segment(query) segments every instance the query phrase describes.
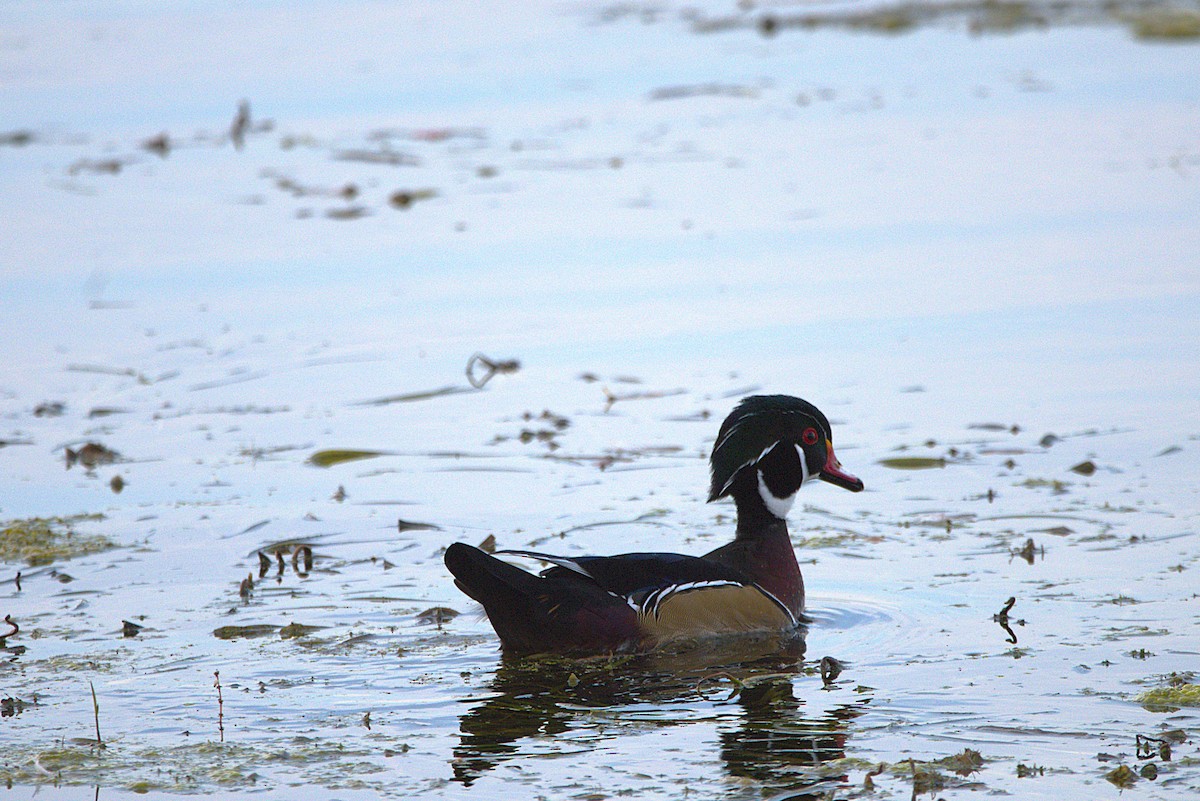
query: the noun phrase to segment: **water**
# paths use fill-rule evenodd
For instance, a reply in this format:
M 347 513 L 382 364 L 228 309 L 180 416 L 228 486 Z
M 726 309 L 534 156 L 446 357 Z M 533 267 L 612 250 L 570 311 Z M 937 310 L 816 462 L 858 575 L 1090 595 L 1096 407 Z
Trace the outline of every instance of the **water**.
M 94 515 L 69 524 L 121 547 L 40 567 L 6 563 L 0 604 L 21 626 L 0 669 L 0 695 L 25 703 L 0 721 L 1 767 L 13 797 L 254 792 L 272 797 L 838 797 L 967 797 L 984 789 L 1033 799 L 1117 795 L 1108 773 L 1154 765 L 1131 791 L 1148 798 L 1191 798 L 1198 789 L 1195 710 L 1151 711 L 1137 696 L 1197 667 L 1196 560 L 1200 332 L 1198 70 L 1194 40 L 1138 39 L 1132 19 L 1079 7 L 1041 27 L 972 35 L 970 14 L 920 20 L 901 35 L 829 23 L 762 36 L 749 26 L 704 33 L 683 7 L 259 4 L 211 8 L 183 4 L 17 6 L 0 30 L 0 133 L 31 132 L 0 147 L 5 365 L 0 384 L 0 518 Z M 720 420 L 740 396 L 755 391 L 801 394 L 830 414 L 842 463 L 868 485 L 861 495 L 809 487 L 790 518 L 813 616 L 803 654 L 766 642 L 619 662 L 501 664 L 491 627 L 450 583 L 439 554 L 454 540 L 582 554 L 648 549 L 703 553 L 729 538 L 731 506 L 705 505 L 706 457 Z M 463 371 L 475 351 L 522 364 L 472 392 Z M 64 469 L 66 452 L 93 441 L 119 453 L 116 463 Z M 319 468 L 308 458 L 325 449 L 373 449 L 381 456 Z M 229 142 L 230 123 L 243 97 L 252 111 L 240 151 Z M 264 637 L 217 638 L 225 626 L 269 626 Z M 885 461 L 942 459 L 945 466 L 904 471 Z M 827 655 L 845 666 L 827 686 L 817 664 Z M 438 625 L 421 614 L 437 606 L 463 613 Z M 703 19 L 754 19 L 714 5 Z M 142 144 L 166 131 L 165 158 Z M 1007 630 L 994 617 L 1012 596 Z

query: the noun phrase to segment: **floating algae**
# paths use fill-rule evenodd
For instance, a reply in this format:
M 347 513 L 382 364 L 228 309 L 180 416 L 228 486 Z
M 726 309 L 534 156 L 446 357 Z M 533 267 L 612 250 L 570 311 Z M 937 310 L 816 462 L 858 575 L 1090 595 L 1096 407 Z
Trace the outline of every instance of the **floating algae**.
M 1153 712 L 1176 712 L 1182 707 L 1200 707 L 1200 685 L 1192 683 L 1184 682 L 1165 687 L 1157 688 L 1145 692 L 1139 695 L 1136 700 L 1147 710 Z
M 98 520 L 103 518 L 99 515 L 83 515 L 65 518 L 34 518 L 6 521 L 0 531 L 0 562 L 25 561 L 29 566 L 46 565 L 58 560 L 68 559 L 114 548 L 118 545 L 103 535 L 78 533 L 71 527 L 75 523 L 85 520 Z

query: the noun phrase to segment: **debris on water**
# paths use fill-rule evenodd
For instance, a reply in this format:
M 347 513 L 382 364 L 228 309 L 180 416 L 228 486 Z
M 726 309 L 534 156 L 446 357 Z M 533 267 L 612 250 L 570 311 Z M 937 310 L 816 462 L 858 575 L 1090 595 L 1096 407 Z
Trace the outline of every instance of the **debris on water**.
M 822 682 L 825 688 L 829 688 L 843 671 L 843 664 L 838 660 L 830 656 L 826 656 L 821 658 L 819 665 Z
M 229 625 L 219 627 L 212 632 L 216 638 L 224 640 L 259 638 L 271 635 L 280 629 L 279 626 L 267 624 L 252 624 L 250 625 Z
M 402 519 L 398 519 L 397 524 L 397 530 L 402 533 L 406 531 L 419 530 L 441 530 L 440 527 L 434 524 L 422 522 L 408 521 Z
M 1131 22 L 1134 34 L 1138 38 L 1150 40 L 1180 40 L 1200 38 L 1200 12 L 1191 9 L 1150 7 L 1134 13 Z
M 1182 740 L 1176 740 L 1171 736 L 1173 732 L 1165 732 L 1162 737 L 1155 737 L 1139 734 L 1135 736 L 1137 759 L 1144 760 L 1158 758 L 1165 762 L 1172 761 L 1172 742 L 1182 742 Z
M 1018 778 L 1028 778 L 1045 775 L 1045 767 L 1036 765 L 1027 765 L 1019 762 L 1016 767 L 1016 774 Z
M 34 408 L 33 413 L 35 417 L 58 417 L 64 415 L 66 407 L 64 402 L 53 401 L 40 403 Z
M 292 639 L 307 636 L 326 627 L 323 626 L 301 624 L 293 622 L 279 629 L 279 636 L 283 639 Z
M 1057 495 L 1066 493 L 1071 484 L 1057 479 L 1032 478 L 1028 478 L 1015 485 L 1032 489 L 1043 488 L 1050 488 L 1053 493 Z
M 76 450 L 69 447 L 65 448 L 65 454 L 66 466 L 69 471 L 77 462 L 89 471 L 99 465 L 105 465 L 113 463 L 119 459 L 120 455 L 102 444 L 94 442 L 88 442 Z
M 1017 638 L 1010 625 L 1009 613 L 1015 604 L 1016 600 L 1015 596 L 1008 598 L 1000 612 L 993 615 L 993 621 L 998 623 L 1008 635 L 1008 642 L 1015 644 L 1018 642 Z M 1023 626 L 1027 623 L 1024 619 L 1010 621 L 1016 625 Z
M 1039 441 L 1039 445 L 1045 449 L 1062 440 L 1059 437 L 1052 433 L 1046 433 Z
M 81 534 L 73 529 L 73 525 L 81 521 L 102 519 L 98 514 L 64 518 L 34 518 L 6 521 L 0 525 L 0 562 L 25 561 L 29 566 L 45 565 L 61 559 L 67 559 L 113 549 L 118 545 L 104 535 Z
M 142 626 L 127 620 L 122 620 L 122 633 L 123 637 L 128 638 L 136 637 L 144 627 Z
M 484 551 L 487 553 L 494 553 L 497 545 L 497 541 L 494 534 L 490 534 L 478 545 L 479 549 Z
M 410 402 L 430 399 L 455 394 L 475 392 L 476 388 L 457 385 L 450 385 L 435 389 L 382 397 L 353 403 L 356 406 L 380 406 L 403 402 Z
M 1176 445 L 1173 445 L 1166 448 L 1155 455 L 1156 457 L 1160 457 L 1177 453 L 1182 452 L 1182 448 Z
M 927 793 L 931 794 L 945 787 L 945 779 L 935 767 L 928 763 L 919 763 L 911 757 L 908 762 L 911 773 L 913 793 L 914 797 Z
M 348 149 L 335 152 L 333 158 L 338 161 L 357 162 L 375 165 L 394 166 L 419 166 L 421 162 L 417 157 L 392 150 L 386 146 L 379 149 Z
M 610 411 L 614 404 L 622 401 L 656 399 L 686 394 L 686 390 L 681 388 L 672 390 L 663 390 L 628 393 L 619 395 L 613 393 L 606 388 L 602 388 L 606 399 L 604 412 Z
M 1137 782 L 1139 777 L 1132 769 L 1123 764 L 1105 774 L 1105 779 L 1119 788 L 1123 789 L 1127 789 L 1131 787 Z
M 1045 554 L 1044 547 L 1037 546 L 1032 538 L 1028 538 L 1022 548 L 1018 550 L 1010 550 L 1010 557 L 1018 557 L 1024 560 L 1030 565 L 1034 565 L 1035 556 L 1039 555 L 1044 558 Z
M 312 570 L 314 557 L 312 547 L 308 545 L 302 544 L 297 547 L 293 550 L 291 559 L 293 570 L 299 577 L 304 578 Z
M 247 599 L 251 596 L 254 585 L 252 576 L 248 574 L 246 578 L 239 583 L 239 596 L 244 599 Z
M 329 449 L 314 452 L 308 459 L 308 463 L 314 466 L 326 468 L 346 462 L 374 458 L 390 454 L 385 451 L 350 449 Z
M 388 201 L 391 206 L 397 209 L 405 210 L 411 208 L 415 202 L 431 199 L 437 197 L 437 190 L 430 188 L 423 188 L 412 190 L 397 190 L 390 195 Z
M 731 84 L 705 83 L 703 84 L 671 86 L 653 90 L 648 98 L 653 101 L 684 99 L 705 96 L 743 98 L 753 99 L 758 97 L 759 93 L 755 87 Z
M 168 133 L 164 131 L 155 136 L 148 138 L 141 143 L 142 148 L 165 159 L 169 155 L 171 148 L 171 141 Z
M 916 470 L 947 467 L 947 459 L 938 457 L 894 457 L 878 460 L 877 464 L 894 469 L 905 470 Z
M 241 150 L 244 144 L 245 135 L 251 124 L 250 103 L 244 99 L 239 102 L 237 111 L 229 129 L 229 137 L 236 150 Z
M 1084 476 L 1090 476 L 1094 474 L 1097 468 L 1095 464 L 1090 460 L 1086 460 L 1069 468 L 1070 471 Z
M 423 624 L 434 624 L 440 629 L 443 623 L 448 622 L 459 616 L 460 613 L 452 608 L 439 606 L 429 608 L 417 614 L 417 620 Z
M 25 130 L 12 130 L 14 131 L 0 132 L 0 146 L 22 147 L 36 141 L 36 135 L 33 131 Z
M 89 159 L 81 159 L 76 161 L 67 169 L 67 173 L 73 177 L 82 173 L 115 175 L 119 173 L 127 163 L 132 163 L 127 159 L 112 158 L 95 160 Z
M 477 389 L 482 389 L 496 374 L 511 374 L 517 372 L 520 368 L 520 363 L 517 359 L 501 360 L 493 360 L 481 353 L 475 352 L 467 362 L 465 373 L 470 384 Z
M 1175 712 L 1184 707 L 1200 707 L 1200 684 L 1193 684 L 1189 675 L 1173 674 L 1167 678 L 1166 686 L 1149 690 L 1139 695 L 1136 700 L 1147 710 L 1153 712 Z
M 109 483 L 111 489 L 114 494 L 118 494 L 122 492 L 126 484 L 125 480 L 119 474 L 113 476 Z
M 1019 433 L 1021 429 L 1017 424 L 983 423 L 975 423 L 967 425 L 967 429 L 997 432 L 1007 432 L 1015 435 Z
M 22 713 L 26 707 L 26 702 L 20 698 L 12 697 L 0 698 L 0 717 L 6 718 L 13 717 Z
M 960 776 L 967 776 L 982 769 L 985 760 L 978 751 L 965 747 L 962 752 L 937 760 L 937 764 L 950 770 Z
M 370 215 L 371 211 L 367 207 L 360 205 L 350 205 L 343 207 L 333 208 L 326 210 L 325 216 L 330 219 L 341 221 L 356 220 Z

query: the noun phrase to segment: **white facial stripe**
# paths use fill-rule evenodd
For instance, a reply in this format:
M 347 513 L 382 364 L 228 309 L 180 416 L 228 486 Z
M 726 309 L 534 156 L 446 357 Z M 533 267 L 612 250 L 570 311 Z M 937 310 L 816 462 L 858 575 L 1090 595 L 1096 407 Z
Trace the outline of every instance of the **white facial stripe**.
M 778 498 L 774 496 L 764 481 L 762 470 L 758 470 L 757 473 L 759 493 L 769 512 L 774 516 L 782 520 L 786 518 L 795 500 L 795 493 L 784 498 Z
M 811 478 L 810 472 L 807 463 L 805 453 L 799 444 L 795 446 L 800 462 L 802 475 L 801 482 L 801 486 L 807 483 Z

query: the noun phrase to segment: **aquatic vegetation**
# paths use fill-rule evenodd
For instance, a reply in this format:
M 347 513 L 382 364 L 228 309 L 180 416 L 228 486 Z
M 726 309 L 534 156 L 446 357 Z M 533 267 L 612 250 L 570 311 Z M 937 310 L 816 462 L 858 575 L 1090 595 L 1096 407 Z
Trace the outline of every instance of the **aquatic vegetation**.
M 1176 712 L 1182 707 L 1200 707 L 1200 685 L 1184 681 L 1166 686 L 1149 690 L 1140 694 L 1136 700 L 1149 711 L 1156 712 Z
M 1186 40 L 1200 38 L 1200 11 L 1193 9 L 1165 7 L 1167 8 L 1149 8 L 1131 13 L 1128 17 L 1129 23 L 1134 33 L 1138 38 L 1152 40 Z
M 73 527 L 79 522 L 103 520 L 102 515 L 83 515 L 71 517 L 33 518 L 3 522 L 0 532 L 0 562 L 24 562 L 30 566 L 46 565 L 57 561 L 109 550 L 119 546 L 103 534 L 82 534 Z

